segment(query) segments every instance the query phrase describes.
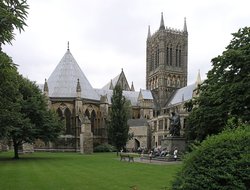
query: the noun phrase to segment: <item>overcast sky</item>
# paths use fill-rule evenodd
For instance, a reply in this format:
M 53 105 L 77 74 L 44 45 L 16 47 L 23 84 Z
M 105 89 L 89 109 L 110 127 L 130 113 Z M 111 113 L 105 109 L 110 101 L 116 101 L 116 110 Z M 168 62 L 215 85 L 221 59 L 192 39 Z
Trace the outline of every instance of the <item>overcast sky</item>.
M 199 69 L 203 80 L 206 76 L 206 74 L 211 68 L 211 59 L 221 54 L 232 38 L 231 33 L 237 32 L 239 28 L 249 26 L 250 22 L 250 0 L 155 0 L 27 0 L 30 7 L 27 21 L 28 27 L 25 27 L 25 31 L 20 34 L 16 33 L 16 40 L 10 45 L 3 46 L 3 50 L 8 53 L 19 66 L 19 72 L 33 81 L 43 84 L 45 79 L 49 77 L 67 50 L 67 43 L 69 40 L 70 46 L 70 50 L 79 65 L 91 84 L 95 88 L 101 88 L 113 78 L 119 74 L 123 69 L 130 85 L 133 81 L 136 90 L 145 89 L 146 47 L 146 41 L 148 25 L 150 25 L 152 34 L 159 29 L 161 13 L 163 11 L 165 26 L 182 30 L 184 23 L 184 17 L 187 17 L 187 25 L 189 36 L 188 67 L 188 84 L 194 83 Z

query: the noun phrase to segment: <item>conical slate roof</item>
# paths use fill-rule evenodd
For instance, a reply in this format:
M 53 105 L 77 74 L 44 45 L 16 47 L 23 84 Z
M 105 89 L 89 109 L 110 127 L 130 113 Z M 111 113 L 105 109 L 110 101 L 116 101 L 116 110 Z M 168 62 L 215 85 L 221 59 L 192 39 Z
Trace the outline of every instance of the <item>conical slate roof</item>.
M 57 97 L 61 98 L 66 97 L 77 97 L 77 91 L 76 93 L 78 78 L 80 83 L 81 89 L 81 97 L 86 99 L 95 100 L 100 100 L 100 98 L 91 85 L 84 74 L 74 58 L 68 48 L 68 50 L 67 51 L 48 79 L 49 97 Z

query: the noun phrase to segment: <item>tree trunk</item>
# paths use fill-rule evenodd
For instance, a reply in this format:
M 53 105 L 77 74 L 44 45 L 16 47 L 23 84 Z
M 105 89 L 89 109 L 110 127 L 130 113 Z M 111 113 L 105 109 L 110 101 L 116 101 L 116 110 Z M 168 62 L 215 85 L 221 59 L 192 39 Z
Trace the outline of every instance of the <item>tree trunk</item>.
M 19 144 L 17 142 L 13 142 L 14 152 L 14 159 L 19 159 L 18 148 Z

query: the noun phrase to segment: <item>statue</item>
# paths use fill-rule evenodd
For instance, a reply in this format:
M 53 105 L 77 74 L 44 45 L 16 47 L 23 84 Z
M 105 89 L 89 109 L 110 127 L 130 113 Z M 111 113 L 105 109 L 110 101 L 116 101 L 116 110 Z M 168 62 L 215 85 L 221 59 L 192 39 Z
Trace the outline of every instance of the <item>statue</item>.
M 170 113 L 173 115 L 170 117 L 170 132 L 171 136 L 180 136 L 180 127 L 181 129 L 180 122 L 180 116 L 174 112 Z

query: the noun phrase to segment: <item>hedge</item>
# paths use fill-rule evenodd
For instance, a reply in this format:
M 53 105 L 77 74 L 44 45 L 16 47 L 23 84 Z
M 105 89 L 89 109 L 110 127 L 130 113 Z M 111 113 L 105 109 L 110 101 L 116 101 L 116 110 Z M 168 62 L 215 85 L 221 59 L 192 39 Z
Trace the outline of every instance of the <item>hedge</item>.
M 230 190 L 234 189 L 241 190 L 245 190 L 250 189 L 250 125 L 243 125 L 237 128 L 225 131 L 218 135 L 212 136 L 203 141 L 199 147 L 195 150 L 188 154 L 184 160 L 182 169 L 176 177 L 172 185 L 172 189 L 177 190 L 199 190 L 203 189 L 210 190 Z

